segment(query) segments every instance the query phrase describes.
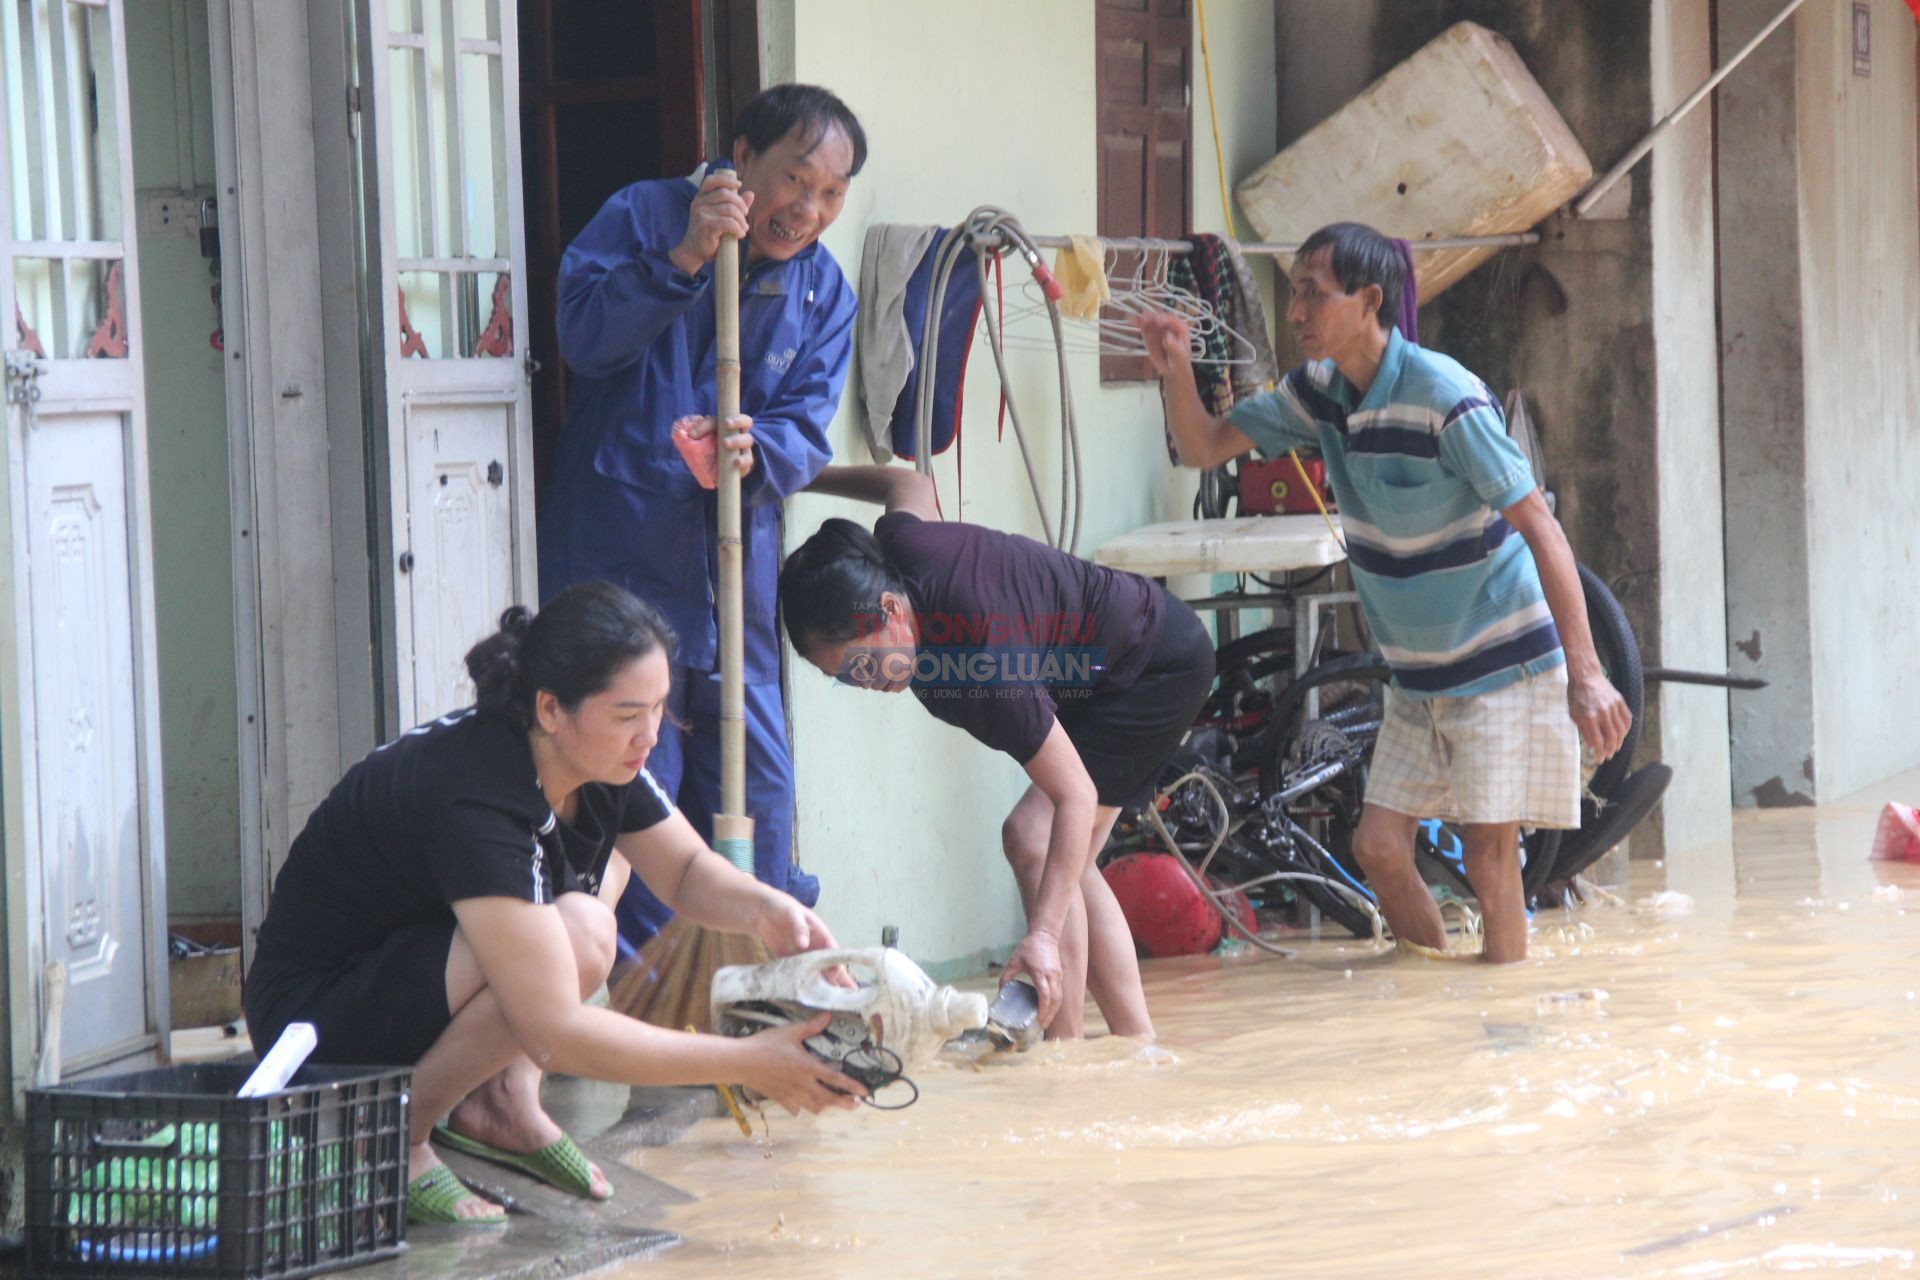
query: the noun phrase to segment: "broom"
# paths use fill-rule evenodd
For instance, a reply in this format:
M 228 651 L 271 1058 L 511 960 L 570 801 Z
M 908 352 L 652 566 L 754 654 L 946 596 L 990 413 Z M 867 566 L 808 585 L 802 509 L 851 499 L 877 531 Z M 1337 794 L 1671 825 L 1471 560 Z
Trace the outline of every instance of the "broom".
M 741 498 L 741 475 L 724 448 L 718 448 L 719 628 L 721 687 L 721 812 L 714 817 L 714 848 L 744 873 L 754 873 L 754 825 L 745 805 L 745 742 Z M 762 963 L 771 958 L 757 938 L 709 929 L 676 914 L 636 955 L 630 967 L 610 986 L 608 1006 L 651 1024 L 678 1030 L 693 1027 L 709 1031 L 709 988 L 715 971 L 724 966 Z M 739 285 L 739 243 L 731 236 L 721 238 L 715 261 L 716 387 L 716 446 L 725 423 L 740 412 Z

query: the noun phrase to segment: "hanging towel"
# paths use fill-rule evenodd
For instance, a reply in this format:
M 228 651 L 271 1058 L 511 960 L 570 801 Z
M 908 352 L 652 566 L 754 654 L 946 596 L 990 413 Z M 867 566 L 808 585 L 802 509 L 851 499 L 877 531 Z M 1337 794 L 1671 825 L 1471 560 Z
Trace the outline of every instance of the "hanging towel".
M 1111 301 L 1111 293 L 1105 270 L 1103 248 L 1095 237 L 1072 235 L 1070 247 L 1057 251 L 1054 274 L 1063 291 L 1060 307 L 1063 316 L 1082 321 L 1097 320 L 1100 308 Z
M 892 461 L 891 422 L 913 367 L 914 335 L 909 330 L 905 300 L 909 282 L 942 231 L 937 227 L 878 223 L 868 230 L 863 246 L 858 295 L 860 300 L 854 374 L 863 429 L 875 463 Z
M 1413 255 L 1410 243 L 1407 239 L 1394 239 L 1393 243 L 1398 249 L 1404 262 L 1404 282 L 1400 302 L 1398 325 L 1405 341 L 1418 344 L 1418 292 Z

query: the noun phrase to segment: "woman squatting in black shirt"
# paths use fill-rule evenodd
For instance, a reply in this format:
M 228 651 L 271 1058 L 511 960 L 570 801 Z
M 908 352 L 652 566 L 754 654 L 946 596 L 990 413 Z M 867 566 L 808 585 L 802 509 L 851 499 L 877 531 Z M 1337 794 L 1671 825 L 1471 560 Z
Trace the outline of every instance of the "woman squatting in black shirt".
M 740 1082 L 798 1112 L 852 1106 L 864 1089 L 801 1047 L 828 1019 L 737 1039 L 664 1030 L 582 1001 L 605 981 L 617 951 L 613 909 L 632 871 L 673 910 L 706 927 L 756 935 L 780 956 L 836 945 L 824 923 L 793 899 L 738 871 L 710 850 L 645 771 L 669 694 L 670 633 L 654 611 L 617 586 L 594 582 L 566 590 L 535 616 L 516 606 L 467 657 L 477 705 L 412 730 L 358 762 L 311 815 L 275 885 L 244 995 L 251 1036 L 263 1054 L 291 1021 L 316 1025 L 318 1062 L 413 1066 L 408 1215 L 418 1221 L 503 1222 L 503 1210 L 469 1191 L 438 1159 L 430 1139 L 515 1167 L 581 1196 L 605 1198 L 612 1187 L 540 1106 L 539 1083 L 544 1070 L 631 1085 Z

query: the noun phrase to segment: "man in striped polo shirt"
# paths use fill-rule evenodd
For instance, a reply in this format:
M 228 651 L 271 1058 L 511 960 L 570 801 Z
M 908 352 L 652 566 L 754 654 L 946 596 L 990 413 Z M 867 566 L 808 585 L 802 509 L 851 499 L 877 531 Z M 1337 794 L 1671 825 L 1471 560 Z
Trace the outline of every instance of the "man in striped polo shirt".
M 1573 555 L 1485 385 L 1454 360 L 1405 340 L 1397 326 L 1405 263 L 1393 243 L 1369 227 L 1340 222 L 1307 239 L 1290 270 L 1293 296 L 1287 314 L 1309 359 L 1278 386 L 1215 418 L 1202 406 L 1191 370 L 1185 322 L 1166 312 L 1140 321 L 1183 465 L 1210 468 L 1255 448 L 1274 455 L 1299 446 L 1320 453 L 1340 508 L 1353 581 L 1374 636 L 1394 671 L 1353 849 L 1397 938 L 1437 949 L 1446 945 L 1441 917 L 1412 860 L 1418 821 L 1437 816 L 1462 826 L 1466 870 L 1483 910 L 1485 959 L 1512 963 L 1526 955 L 1527 925 L 1518 853 L 1519 827 L 1572 828 L 1580 825 L 1580 742 L 1602 760 L 1620 748 L 1631 716 L 1595 654 Z

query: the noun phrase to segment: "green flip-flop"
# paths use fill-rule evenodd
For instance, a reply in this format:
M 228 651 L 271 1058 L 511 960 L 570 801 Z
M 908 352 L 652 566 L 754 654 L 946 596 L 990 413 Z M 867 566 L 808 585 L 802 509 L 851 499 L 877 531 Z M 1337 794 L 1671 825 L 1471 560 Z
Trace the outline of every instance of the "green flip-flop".
M 506 1210 L 496 1207 L 493 1213 L 475 1216 L 464 1216 L 458 1211 L 465 1202 L 480 1199 L 442 1163 L 410 1181 L 407 1188 L 407 1216 L 409 1222 L 462 1225 L 495 1225 L 507 1222 Z
M 433 1140 L 453 1149 L 526 1174 L 560 1190 L 585 1199 L 604 1200 L 612 1195 L 611 1186 L 604 1195 L 595 1195 L 590 1162 L 573 1139 L 564 1133 L 556 1142 L 532 1152 L 516 1152 L 461 1135 L 443 1124 L 434 1126 L 432 1133 Z

